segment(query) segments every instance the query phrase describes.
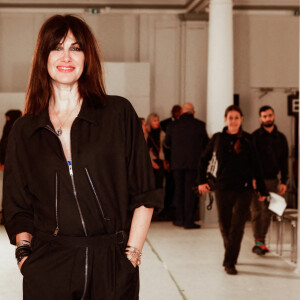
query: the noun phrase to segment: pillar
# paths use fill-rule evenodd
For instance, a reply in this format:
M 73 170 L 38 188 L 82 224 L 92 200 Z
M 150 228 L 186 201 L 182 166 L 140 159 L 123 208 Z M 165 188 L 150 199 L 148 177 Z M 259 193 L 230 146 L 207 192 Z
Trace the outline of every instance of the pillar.
M 209 27 L 208 50 L 208 77 L 207 100 L 207 130 L 209 135 L 222 130 L 224 123 L 224 112 L 227 106 L 233 104 L 233 44 L 233 27 L 232 0 L 210 0 L 209 13 Z

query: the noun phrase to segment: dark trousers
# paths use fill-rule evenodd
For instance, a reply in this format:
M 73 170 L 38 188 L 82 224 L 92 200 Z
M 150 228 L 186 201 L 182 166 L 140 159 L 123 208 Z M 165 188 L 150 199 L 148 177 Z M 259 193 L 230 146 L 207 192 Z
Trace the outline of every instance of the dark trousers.
M 270 225 L 272 213 L 271 212 L 268 208 L 269 203 L 267 201 L 261 202 L 258 200 L 258 196 L 255 192 L 255 194 L 252 200 L 251 207 L 252 227 L 255 240 L 256 239 L 262 239 L 264 242 L 269 227 Z M 278 191 L 278 182 L 277 178 L 272 180 L 265 180 L 265 184 L 268 191 L 271 192 L 277 193 Z
M 130 261 L 126 257 L 124 253 L 125 243 L 114 242 L 111 238 L 98 241 L 91 237 L 88 243 L 84 243 L 86 238 L 70 237 L 58 237 L 58 239 L 53 236 L 46 240 L 34 237 L 33 242 L 33 252 L 24 263 L 21 269 L 23 276 L 23 300 L 85 300 L 139 300 L 139 272 L 138 267 L 134 268 Z
M 174 179 L 171 171 L 165 171 L 165 180 L 166 178 L 165 187 L 165 192 L 164 203 L 164 207 L 165 209 L 169 209 L 173 204 L 174 186 Z
M 196 205 L 195 204 L 196 198 L 192 188 L 195 184 L 195 182 L 197 175 L 197 170 L 172 170 L 173 175 L 175 188 L 174 193 L 175 217 L 176 221 L 182 221 L 185 225 L 189 225 L 193 223 L 194 219 L 194 213 Z
M 163 161 L 159 159 L 155 159 L 157 160 L 154 160 L 159 166 L 161 168 L 157 169 L 153 169 L 154 171 L 155 181 L 155 185 L 157 189 L 159 188 L 163 188 L 164 173 L 163 162 Z
M 232 266 L 236 264 L 239 253 L 244 232 L 244 228 L 249 214 L 249 209 L 253 193 L 253 190 L 237 191 L 226 191 L 216 190 L 215 194 L 218 211 L 219 225 L 220 229 L 223 239 L 225 251 L 223 266 Z

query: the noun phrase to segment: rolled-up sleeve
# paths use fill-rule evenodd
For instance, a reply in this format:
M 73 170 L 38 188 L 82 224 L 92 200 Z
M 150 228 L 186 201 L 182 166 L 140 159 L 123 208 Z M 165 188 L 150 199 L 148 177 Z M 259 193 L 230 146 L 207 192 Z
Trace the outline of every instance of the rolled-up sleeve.
M 21 151 L 18 147 L 18 142 L 16 136 L 15 125 L 9 136 L 9 138 L 5 162 L 4 178 L 3 183 L 3 208 L 4 224 L 11 243 L 16 245 L 16 234 L 23 232 L 27 232 L 33 234 L 34 230 L 33 220 L 32 197 L 27 188 L 22 169 L 22 160 L 19 152 Z
M 163 208 L 163 189 L 155 189 L 155 184 L 154 175 L 148 151 L 142 130 L 139 120 L 132 106 L 129 104 L 126 110 L 126 150 L 128 177 L 128 188 L 130 200 L 129 201 L 129 210 L 133 210 L 138 207 L 142 206 L 159 210 Z

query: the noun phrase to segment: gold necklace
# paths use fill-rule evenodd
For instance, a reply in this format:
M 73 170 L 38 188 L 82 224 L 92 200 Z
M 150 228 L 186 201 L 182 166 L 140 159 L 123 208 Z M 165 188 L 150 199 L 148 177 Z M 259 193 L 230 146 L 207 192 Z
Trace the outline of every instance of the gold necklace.
M 62 128 L 66 122 L 70 117 L 77 107 L 79 105 L 80 101 L 79 100 L 73 109 L 72 109 L 70 113 L 67 117 L 63 123 L 62 123 L 58 117 L 57 113 L 55 112 L 54 108 L 52 109 L 55 116 L 60 124 L 59 128 L 55 130 L 55 131 L 57 135 L 57 136 L 61 136 L 63 132 L 62 129 Z

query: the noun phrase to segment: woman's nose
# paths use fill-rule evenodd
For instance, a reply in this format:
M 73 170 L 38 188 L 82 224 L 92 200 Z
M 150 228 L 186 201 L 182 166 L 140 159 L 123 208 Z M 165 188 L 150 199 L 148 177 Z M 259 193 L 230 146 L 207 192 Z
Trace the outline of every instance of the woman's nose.
M 66 62 L 70 62 L 71 61 L 71 57 L 70 56 L 69 51 L 64 51 L 63 54 L 63 61 Z

